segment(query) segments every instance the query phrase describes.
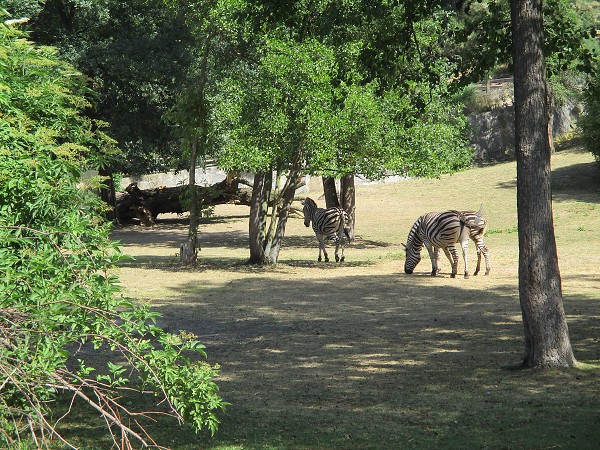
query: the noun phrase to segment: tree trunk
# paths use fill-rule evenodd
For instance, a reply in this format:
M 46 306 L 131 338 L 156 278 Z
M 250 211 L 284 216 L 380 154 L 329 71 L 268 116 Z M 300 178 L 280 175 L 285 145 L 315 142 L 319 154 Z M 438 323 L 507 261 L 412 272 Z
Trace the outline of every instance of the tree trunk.
M 335 207 L 340 207 L 340 204 L 334 178 L 330 177 L 323 177 L 322 181 L 326 204 L 326 208 Z
M 295 192 L 300 180 L 300 175 L 296 169 L 291 169 L 286 183 L 282 192 L 283 196 L 283 202 L 277 216 L 277 225 L 273 237 L 265 251 L 269 263 L 276 264 L 285 232 L 290 207 L 294 198 Z M 277 204 L 274 203 L 273 207 L 277 209 Z
M 267 186 L 268 188 L 265 195 L 265 201 L 266 203 L 265 210 L 268 210 L 268 205 L 271 205 L 271 210 L 268 229 L 263 246 L 266 250 L 270 248 L 273 242 L 275 233 L 275 229 L 278 219 L 277 215 L 279 204 L 281 200 L 280 184 L 281 180 L 280 170 L 278 169 L 275 175 L 275 185 L 273 189 L 271 189 L 273 182 L 273 171 L 268 172 Z
M 523 367 L 572 367 L 575 363 L 569 337 L 562 299 L 561 284 L 553 225 L 550 177 L 550 151 L 548 135 L 548 111 L 543 51 L 542 0 L 512 0 L 511 7 L 513 38 L 514 84 L 515 98 L 515 139 L 517 163 L 517 190 L 519 253 L 519 292 L 525 335 L 525 352 L 523 362 Z
M 249 240 L 250 256 L 249 263 L 262 265 L 267 263 L 264 246 L 267 208 L 267 202 L 265 201 L 266 183 L 266 176 L 265 172 L 255 174 L 254 179 L 254 183 L 250 205 L 249 234 Z
M 196 187 L 195 177 L 198 146 L 198 137 L 194 135 L 191 145 L 190 166 L 188 182 L 189 215 L 190 221 L 187 241 L 182 244 L 180 248 L 180 260 L 182 264 L 193 264 L 197 258 L 197 237 L 199 222 L 199 217 L 200 207 Z
M 148 226 L 153 224 L 155 219 L 159 214 L 168 213 L 182 214 L 189 210 L 189 202 L 181 201 L 182 197 L 188 197 L 189 186 L 161 187 L 147 190 L 142 190 L 137 187 L 137 183 L 133 182 L 126 189 L 126 194 L 117 197 L 117 212 L 120 220 L 125 221 L 137 217 L 143 224 Z M 251 201 L 251 192 L 247 189 L 242 190 L 234 183 L 230 185 L 227 179 L 209 186 L 194 186 L 199 205 L 206 206 L 213 206 L 219 204 L 232 203 L 249 206 Z
M 347 225 L 350 229 L 350 240 L 354 239 L 355 210 L 355 193 L 354 174 L 349 174 L 342 177 L 341 180 L 340 195 L 341 193 L 341 207 L 345 210 L 348 215 L 350 219 L 350 223 Z
M 191 146 L 189 180 L 189 203 L 190 223 L 187 242 L 180 247 L 180 258 L 182 263 L 187 264 L 195 263 L 197 256 L 197 237 L 200 215 L 201 206 L 197 194 L 195 183 L 195 175 L 198 153 L 206 154 L 207 130 L 207 111 L 205 93 L 205 88 L 207 81 L 207 65 L 210 46 L 210 37 L 207 37 L 205 41 L 200 66 L 200 72 L 198 78 L 198 86 L 197 90 L 200 100 L 197 122 L 190 127 L 191 131 Z
M 105 186 L 100 191 L 101 198 L 110 208 L 106 213 L 106 219 L 116 224 L 120 223 L 119 222 L 119 218 L 117 212 L 116 198 L 116 194 L 113 175 L 111 171 L 102 167 L 99 171 L 100 176 L 104 177 L 103 183 Z

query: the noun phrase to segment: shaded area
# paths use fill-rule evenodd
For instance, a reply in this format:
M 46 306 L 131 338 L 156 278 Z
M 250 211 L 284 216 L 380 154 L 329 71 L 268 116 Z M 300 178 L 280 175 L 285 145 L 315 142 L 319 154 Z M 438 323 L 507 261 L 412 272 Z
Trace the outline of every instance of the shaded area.
M 575 200 L 598 203 L 600 202 L 600 169 L 595 162 L 575 164 L 553 170 L 551 178 L 553 194 L 553 200 L 558 201 L 570 200 L 575 199 Z
M 222 396 L 232 404 L 224 415 L 220 433 L 214 439 L 200 438 L 181 429 L 176 436 L 177 448 L 209 448 L 214 445 L 241 445 L 247 448 L 329 448 L 399 448 L 521 448 L 520 442 L 539 441 L 545 447 L 593 448 L 600 437 L 596 372 L 570 371 L 548 373 L 512 370 L 519 363 L 523 344 L 520 310 L 513 285 L 482 291 L 476 285 L 456 286 L 455 280 L 433 286 L 431 278 L 399 275 L 365 276 L 340 276 L 324 279 L 277 280 L 259 273 L 242 275 L 223 287 L 173 286 L 173 296 L 159 307 L 164 316 L 160 324 L 174 331 L 184 329 L 196 333 L 206 346 L 210 359 L 222 365 Z M 589 298 L 568 298 L 568 309 L 576 355 L 581 359 L 600 360 L 597 338 L 600 334 L 600 318 L 589 314 Z M 523 441 L 524 429 L 530 435 Z
M 155 227 L 150 235 L 132 234 L 139 247 L 123 232 L 124 239 L 140 257 L 124 266 L 143 280 L 132 289 L 161 274 L 153 269 L 164 269 L 157 290 L 140 289 L 140 299 L 152 302 L 164 315 L 158 323 L 173 332 L 182 329 L 194 332 L 205 345 L 210 361 L 222 365 L 222 377 L 218 381 L 224 399 L 233 403 L 222 416 L 222 424 L 216 437 L 200 436 L 162 421 L 156 426 L 166 443 L 176 449 L 449 449 L 554 448 L 595 449 L 600 439 L 598 396 L 599 366 L 574 370 L 518 371 L 524 346 L 517 282 L 517 246 L 513 226 L 513 194 L 509 203 L 496 198 L 498 214 L 496 234 L 491 232 L 492 276 L 450 279 L 447 273 L 432 279 L 423 261 L 413 276 L 402 274 L 402 253 L 391 253 L 391 245 L 383 241 L 391 235 L 390 224 L 397 222 L 421 191 L 405 191 L 404 187 L 385 197 L 385 205 L 404 205 L 395 209 L 369 205 L 368 232 L 349 247 L 345 264 L 316 263 L 317 245 L 311 230 L 300 229 L 285 239 L 280 262 L 276 267 L 246 266 L 247 220 L 242 216 L 217 218 L 201 234 L 203 248 L 213 247 L 194 268 L 180 268 L 169 244 L 187 236 L 186 224 L 168 223 Z M 574 234 L 564 226 L 561 257 L 565 308 L 575 355 L 580 361 L 600 363 L 600 313 L 597 296 L 600 280 L 595 272 L 597 253 L 591 248 L 596 205 L 577 202 L 586 193 L 565 185 L 555 193 L 577 201 L 558 204 L 559 225 L 569 222 L 587 231 Z M 467 199 L 474 185 L 457 176 L 430 190 L 441 205 L 444 192 Z M 513 172 L 500 167 L 502 176 L 490 176 L 491 186 L 512 178 Z M 574 176 L 586 167 L 579 167 L 576 172 L 564 172 L 565 176 Z
M 588 162 L 584 163 L 578 163 L 552 169 L 551 176 L 551 182 L 553 201 L 564 201 L 573 200 L 597 203 L 600 203 L 600 168 L 596 162 Z M 496 183 L 495 187 L 502 189 L 516 189 L 517 183 L 516 178 L 509 180 Z M 580 149 L 572 149 L 572 153 L 587 153 L 587 151 Z

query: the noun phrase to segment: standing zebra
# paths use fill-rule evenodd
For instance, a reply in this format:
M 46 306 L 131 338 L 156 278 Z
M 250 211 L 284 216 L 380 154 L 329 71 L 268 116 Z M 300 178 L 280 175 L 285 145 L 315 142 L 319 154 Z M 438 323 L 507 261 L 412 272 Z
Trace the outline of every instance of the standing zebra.
M 335 253 L 336 262 L 340 261 L 344 261 L 344 249 L 345 237 L 350 241 L 349 215 L 341 208 L 337 207 L 333 207 L 325 209 L 317 207 L 315 201 L 307 197 L 304 201 L 304 205 L 303 209 L 305 226 L 309 227 L 312 220 L 312 226 L 319 243 L 319 254 L 318 261 L 322 261 L 321 254 L 322 250 L 326 262 L 330 261 L 325 248 L 324 239 L 335 240 L 336 244 Z M 341 259 L 338 255 L 338 250 L 341 244 Z
M 460 243 L 462 249 L 465 266 L 464 276 L 468 279 L 468 241 L 470 237 L 477 245 L 478 261 L 474 275 L 478 274 L 480 269 L 481 255 L 484 255 L 486 262 L 486 275 L 489 275 L 490 267 L 488 250 L 483 241 L 483 237 L 487 225 L 485 219 L 481 216 L 481 212 L 449 210 L 441 213 L 429 213 L 419 217 L 410 230 L 405 247 L 406 251 L 405 273 L 411 274 L 416 266 L 421 261 L 420 252 L 424 245 L 428 250 L 432 265 L 431 276 L 436 276 L 440 269 L 440 250 L 443 250 L 451 263 L 452 267 L 451 277 L 455 278 L 458 268 L 458 255 L 455 244 Z

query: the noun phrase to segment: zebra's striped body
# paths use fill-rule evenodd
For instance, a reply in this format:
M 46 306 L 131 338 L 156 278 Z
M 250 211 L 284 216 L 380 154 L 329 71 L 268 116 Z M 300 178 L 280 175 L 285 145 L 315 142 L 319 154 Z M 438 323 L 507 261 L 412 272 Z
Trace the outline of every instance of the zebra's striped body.
M 315 201 L 307 197 L 304 202 L 303 212 L 304 214 L 304 223 L 306 227 L 309 227 L 312 221 L 312 227 L 319 243 L 319 254 L 318 261 L 322 260 L 321 255 L 321 251 L 323 252 L 325 261 L 329 261 L 324 242 L 325 239 L 335 240 L 336 244 L 335 253 L 335 257 L 336 261 L 344 261 L 344 246 L 346 237 L 350 242 L 349 227 L 348 229 L 349 219 L 348 215 L 342 208 L 334 207 L 325 209 L 317 207 Z M 341 245 L 341 259 L 338 255 L 338 250 Z
M 452 266 L 451 277 L 455 277 L 458 269 L 458 254 L 455 243 L 459 243 L 462 249 L 465 266 L 464 276 L 468 279 L 468 242 L 470 237 L 477 245 L 478 261 L 477 268 L 474 275 L 478 274 L 480 267 L 481 255 L 483 254 L 486 260 L 486 276 L 490 272 L 488 249 L 483 242 L 483 236 L 487 225 L 485 219 L 480 214 L 473 211 L 464 211 L 450 210 L 439 213 L 429 213 L 419 217 L 410 230 L 405 247 L 406 251 L 405 272 L 411 274 L 421 259 L 420 255 L 423 245 L 427 248 L 432 264 L 431 276 L 436 276 L 440 269 L 440 250 L 444 251 Z

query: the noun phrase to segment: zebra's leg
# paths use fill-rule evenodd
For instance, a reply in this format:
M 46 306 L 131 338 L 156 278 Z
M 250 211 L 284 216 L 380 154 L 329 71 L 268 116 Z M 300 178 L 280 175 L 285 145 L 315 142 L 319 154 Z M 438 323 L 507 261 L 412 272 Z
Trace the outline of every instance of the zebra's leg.
M 323 252 L 324 256 L 325 262 L 329 262 L 328 254 L 327 253 L 325 247 L 323 235 L 319 233 L 318 235 L 317 233 L 317 237 L 319 244 L 319 254 L 318 261 L 320 262 L 322 261 L 321 256 L 321 251 Z
M 489 252 L 487 246 L 486 247 L 485 244 L 481 247 L 481 252 L 482 252 L 485 259 L 486 269 L 484 276 L 485 275 L 489 275 L 490 271 L 490 267 Z
M 468 240 L 465 240 L 465 241 L 461 243 L 461 245 L 463 257 L 465 269 L 464 270 L 464 278 L 469 278 L 468 267 Z
M 476 269 L 473 275 L 476 276 L 477 276 L 480 270 L 481 258 L 482 254 L 482 250 L 478 245 L 477 248 L 477 264 Z
M 444 247 L 443 249 L 444 253 L 449 261 L 451 266 L 452 268 L 454 264 L 454 262 L 453 257 L 448 248 L 449 247 Z M 438 272 L 440 272 L 441 268 L 439 265 L 439 261 L 438 263 Z
M 345 242 L 343 229 L 342 228 L 338 234 L 338 238 L 336 242 L 335 256 L 336 262 L 343 262 L 345 258 L 344 255 L 344 246 Z M 338 255 L 338 250 L 341 246 L 341 259 Z
M 440 273 L 441 271 L 441 255 L 440 248 L 438 247 L 434 247 L 434 254 L 436 261 L 436 267 L 437 273 Z M 446 252 L 446 250 L 444 247 L 444 252 Z
M 481 256 L 483 255 L 485 259 L 486 266 L 486 270 L 485 275 L 489 275 L 490 269 L 489 252 L 487 247 L 482 240 L 477 240 L 479 241 L 475 241 L 477 246 L 478 260 L 476 270 L 474 273 L 474 276 L 478 274 L 480 270 Z
M 457 273 L 458 264 L 459 260 L 458 253 L 455 246 L 451 245 L 452 246 L 448 246 L 448 250 L 452 257 L 452 267 L 451 278 L 455 278 Z
M 428 251 L 430 258 L 432 266 L 432 269 L 431 276 L 436 276 L 438 272 L 436 257 L 434 249 L 431 243 L 429 242 L 424 242 L 424 244 Z

